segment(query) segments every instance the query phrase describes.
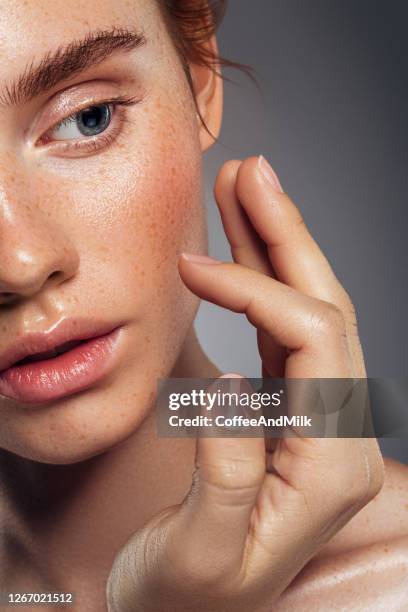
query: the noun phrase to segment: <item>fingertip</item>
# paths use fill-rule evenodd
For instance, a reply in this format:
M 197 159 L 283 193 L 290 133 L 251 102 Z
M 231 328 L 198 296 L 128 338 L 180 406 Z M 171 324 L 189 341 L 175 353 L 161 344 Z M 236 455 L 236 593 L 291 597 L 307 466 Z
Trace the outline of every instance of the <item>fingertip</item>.
M 218 378 L 244 378 L 246 377 L 238 373 L 227 373 L 222 375 Z
M 237 190 L 239 185 L 239 184 L 258 177 L 259 160 L 260 156 L 251 156 L 244 160 L 244 161 L 239 168 L 237 174 Z
M 212 265 L 221 264 L 222 262 L 216 259 L 206 255 L 201 255 L 182 252 L 181 255 L 181 259 L 189 263 L 198 264 L 208 265 Z
M 214 185 L 214 195 L 217 202 L 219 203 L 223 196 L 225 191 L 233 189 L 240 166 L 243 162 L 240 160 L 229 160 L 223 164 L 218 172 Z
M 228 177 L 232 175 L 235 175 L 238 169 L 243 162 L 243 160 L 237 159 L 230 159 L 223 163 L 218 172 L 217 176 L 217 180 L 221 178 Z

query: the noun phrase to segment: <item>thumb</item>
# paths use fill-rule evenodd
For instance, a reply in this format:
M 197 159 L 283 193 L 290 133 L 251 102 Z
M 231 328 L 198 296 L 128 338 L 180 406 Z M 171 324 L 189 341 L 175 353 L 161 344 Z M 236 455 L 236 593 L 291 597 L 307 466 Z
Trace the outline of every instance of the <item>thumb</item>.
M 190 493 L 186 498 L 183 510 L 187 532 L 185 536 L 189 535 L 196 550 L 211 551 L 220 550 L 228 559 L 232 557 L 241 558 L 248 532 L 250 517 L 261 485 L 265 476 L 265 446 L 263 437 L 244 438 L 235 436 L 225 437 L 225 430 L 221 432 L 213 429 L 211 437 L 198 434 L 196 455 L 196 468 Z M 226 374 L 218 379 L 207 389 L 207 393 L 216 393 L 219 389 L 223 393 L 251 393 L 253 390 L 248 380 L 237 374 Z

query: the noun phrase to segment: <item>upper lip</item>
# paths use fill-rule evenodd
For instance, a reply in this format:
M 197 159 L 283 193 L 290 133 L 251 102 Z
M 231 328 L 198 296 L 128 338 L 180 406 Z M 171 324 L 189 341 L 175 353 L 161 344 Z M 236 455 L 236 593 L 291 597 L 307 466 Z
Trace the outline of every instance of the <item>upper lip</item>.
M 60 345 L 72 340 L 84 340 L 105 335 L 120 326 L 88 319 L 64 319 L 49 329 L 42 332 L 30 333 L 22 336 L 4 351 L 0 353 L 0 373 L 19 361 L 31 355 L 51 350 Z

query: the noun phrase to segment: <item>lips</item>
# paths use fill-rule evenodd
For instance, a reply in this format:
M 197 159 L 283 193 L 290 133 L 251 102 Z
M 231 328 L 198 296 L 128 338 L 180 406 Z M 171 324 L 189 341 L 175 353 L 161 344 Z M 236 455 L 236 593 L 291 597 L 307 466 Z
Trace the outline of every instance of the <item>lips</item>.
M 51 350 L 37 353 L 28 356 L 23 359 L 18 361 L 13 365 L 22 365 L 26 363 L 50 359 L 55 357 L 68 351 L 82 343 L 84 341 L 78 340 L 69 341 L 58 346 Z
M 122 329 L 121 325 L 115 326 L 80 320 L 65 320 L 51 331 L 40 334 L 32 334 L 25 337 L 0 356 L 0 395 L 25 403 L 39 403 L 57 399 L 85 389 L 96 383 L 110 371 L 114 364 Z

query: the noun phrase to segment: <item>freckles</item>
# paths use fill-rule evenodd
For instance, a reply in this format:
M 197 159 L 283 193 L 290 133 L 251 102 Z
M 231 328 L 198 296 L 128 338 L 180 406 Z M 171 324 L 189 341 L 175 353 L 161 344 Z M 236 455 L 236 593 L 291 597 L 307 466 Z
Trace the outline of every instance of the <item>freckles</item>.
M 150 219 L 149 228 L 150 234 L 157 239 L 171 241 L 178 244 L 192 222 L 194 224 L 194 217 L 198 215 L 203 204 L 199 187 L 201 178 L 197 164 L 192 160 L 188 160 L 182 150 L 182 142 L 176 149 L 170 137 L 170 142 L 161 143 L 161 147 L 164 152 L 161 156 L 157 172 L 158 176 L 154 197 L 155 201 Z

